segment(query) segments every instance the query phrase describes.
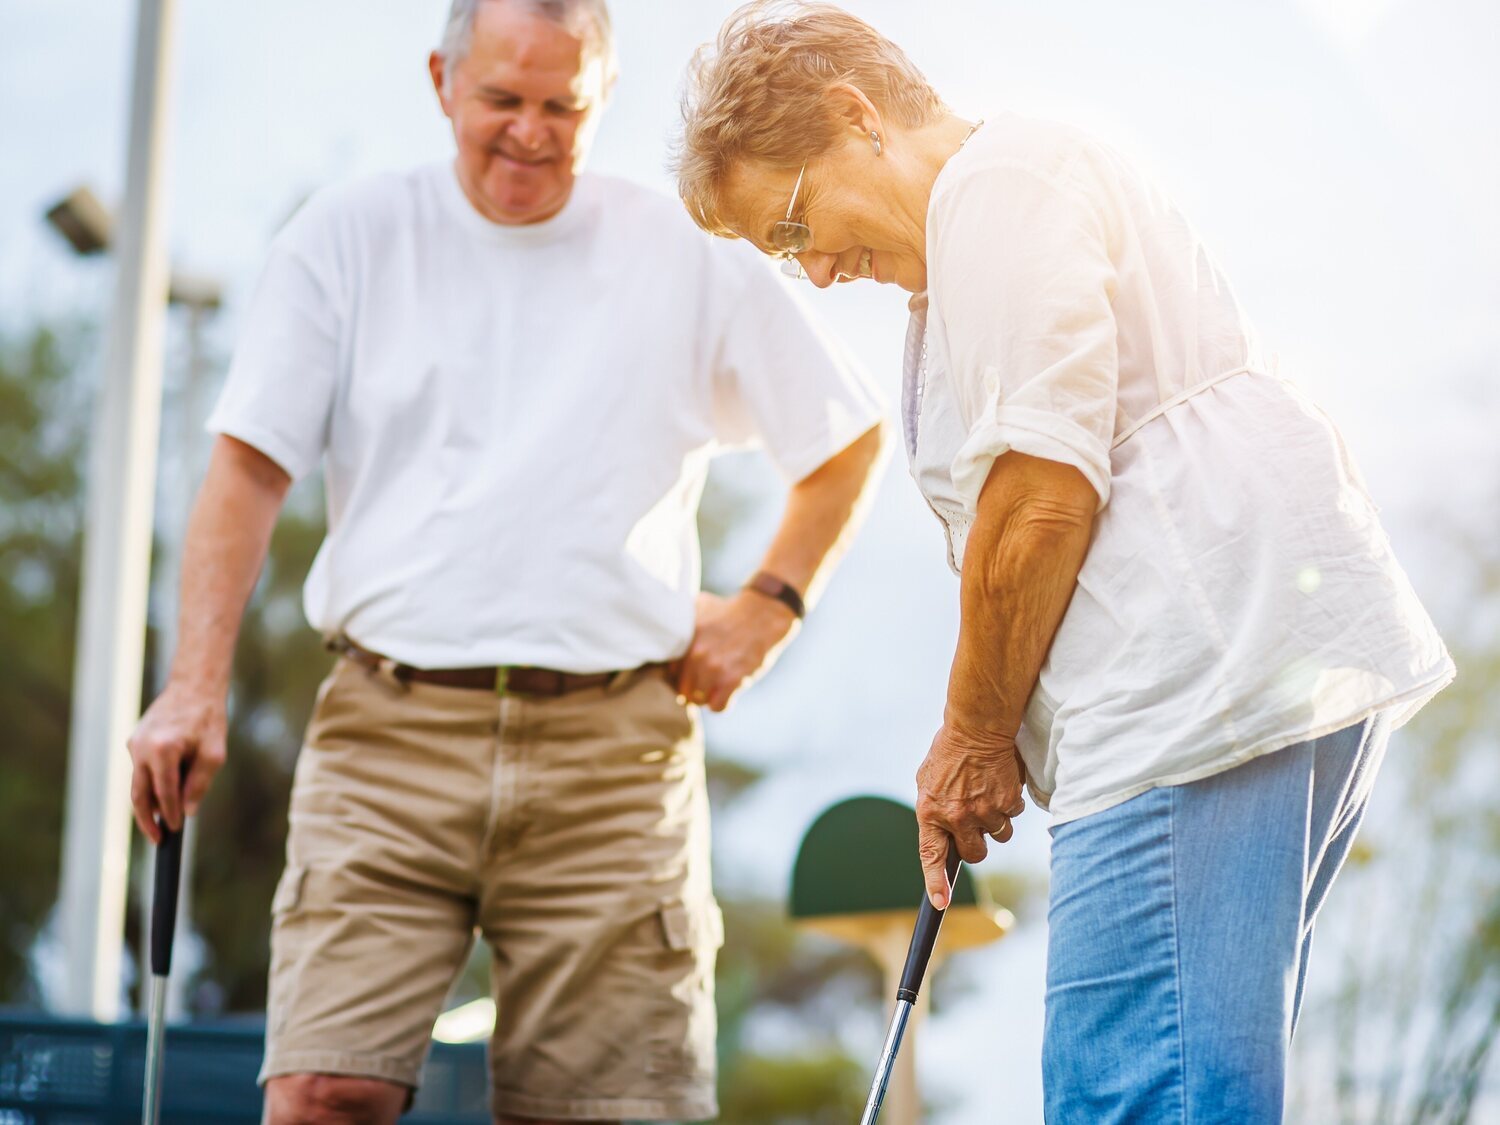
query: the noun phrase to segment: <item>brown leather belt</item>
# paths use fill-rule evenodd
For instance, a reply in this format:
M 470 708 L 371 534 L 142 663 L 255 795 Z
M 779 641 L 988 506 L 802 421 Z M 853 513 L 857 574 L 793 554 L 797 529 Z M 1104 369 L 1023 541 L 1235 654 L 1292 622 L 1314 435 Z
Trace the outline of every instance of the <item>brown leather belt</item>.
M 490 666 L 440 669 L 424 669 L 401 663 L 361 647 L 346 637 L 337 636 L 326 639 L 327 648 L 370 670 L 388 673 L 401 683 L 420 682 L 452 687 L 486 691 L 500 695 L 511 694 L 554 697 L 585 689 L 608 686 L 623 676 L 634 674 L 659 675 L 674 683 L 681 661 L 650 663 L 631 670 L 583 674 L 526 666 Z

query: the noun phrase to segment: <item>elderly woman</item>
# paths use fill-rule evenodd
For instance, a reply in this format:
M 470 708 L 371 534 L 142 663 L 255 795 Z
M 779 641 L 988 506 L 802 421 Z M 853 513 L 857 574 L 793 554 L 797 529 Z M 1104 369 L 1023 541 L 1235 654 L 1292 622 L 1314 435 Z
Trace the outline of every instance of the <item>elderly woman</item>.
M 933 902 L 945 904 L 948 839 L 970 863 L 1009 837 L 1026 787 L 1053 816 L 1044 1077 L 1049 1121 L 1273 1122 L 1281 1117 L 1286 1048 L 1300 1003 L 1314 918 L 1358 828 L 1388 736 L 1454 675 L 1445 648 L 1395 560 L 1356 470 L 1332 423 L 1267 360 L 1221 271 L 1174 204 L 1121 155 L 1074 129 L 1003 112 L 972 121 L 956 116 L 898 48 L 861 20 L 827 4 L 753 4 L 739 10 L 693 64 L 677 165 L 680 193 L 700 226 L 785 258 L 819 287 L 868 278 L 913 292 L 905 361 L 904 424 L 912 475 L 946 533 L 950 566 L 961 576 L 961 626 L 942 725 L 917 776 L 923 861 Z

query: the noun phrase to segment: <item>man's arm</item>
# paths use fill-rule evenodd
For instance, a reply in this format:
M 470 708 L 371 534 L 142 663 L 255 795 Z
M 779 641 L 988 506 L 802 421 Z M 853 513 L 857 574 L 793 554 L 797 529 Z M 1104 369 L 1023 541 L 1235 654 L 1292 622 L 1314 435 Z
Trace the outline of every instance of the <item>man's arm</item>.
M 159 843 L 158 812 L 171 829 L 181 829 L 184 815 L 193 815 L 226 756 L 227 698 L 234 648 L 244 610 L 264 562 L 274 525 L 291 482 L 286 472 L 258 450 L 233 438 L 219 436 L 214 446 L 207 474 L 192 511 L 183 551 L 178 640 L 166 688 L 144 714 L 128 742 L 134 765 L 131 794 L 136 821 L 147 838 Z
M 928 893 L 937 907 L 945 906 L 948 887 L 944 865 L 951 837 L 964 861 L 977 862 L 987 854 L 986 833 L 1003 842 L 1011 837 L 1010 818 L 1021 813 L 1023 770 L 1015 742 L 1026 705 L 1073 593 L 1089 545 L 1098 496 L 1075 467 L 1011 451 L 996 459 L 979 497 L 976 519 L 967 540 L 961 580 L 961 629 L 950 678 L 943 725 L 917 775 L 919 844 Z
M 791 488 L 783 517 L 760 568 L 795 588 L 811 606 L 848 547 L 871 502 L 885 439 L 885 427 L 878 424 Z M 796 630 L 797 619 L 789 607 L 761 593 L 743 590 L 728 598 L 700 594 L 696 632 L 679 680 L 679 691 L 686 699 L 704 703 L 717 712 L 725 709 L 737 691 L 768 668 Z

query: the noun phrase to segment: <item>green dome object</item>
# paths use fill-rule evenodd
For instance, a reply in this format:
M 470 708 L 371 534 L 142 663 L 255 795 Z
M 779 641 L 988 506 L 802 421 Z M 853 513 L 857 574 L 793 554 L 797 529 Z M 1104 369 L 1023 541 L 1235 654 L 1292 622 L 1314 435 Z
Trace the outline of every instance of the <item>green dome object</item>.
M 917 910 L 926 892 L 918 850 L 918 829 L 914 808 L 885 797 L 863 796 L 847 799 L 828 808 L 814 822 L 803 839 L 793 869 L 789 908 L 792 919 L 805 919 L 836 915 L 856 915 Z M 951 905 L 991 908 L 965 865 L 957 876 Z

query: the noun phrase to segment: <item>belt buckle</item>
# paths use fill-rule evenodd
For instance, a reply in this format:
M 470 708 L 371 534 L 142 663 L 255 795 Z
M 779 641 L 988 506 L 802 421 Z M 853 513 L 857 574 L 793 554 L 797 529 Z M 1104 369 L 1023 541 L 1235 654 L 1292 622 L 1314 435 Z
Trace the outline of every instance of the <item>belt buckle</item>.
M 509 683 L 510 666 L 498 666 L 496 670 L 496 675 L 494 691 L 497 697 L 503 697 L 507 694 Z

